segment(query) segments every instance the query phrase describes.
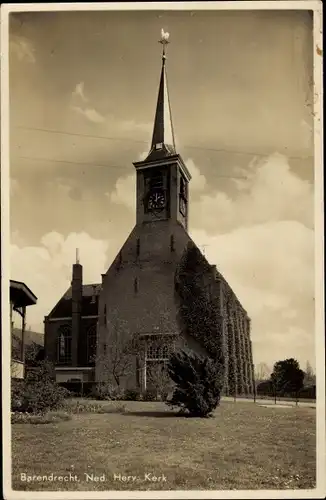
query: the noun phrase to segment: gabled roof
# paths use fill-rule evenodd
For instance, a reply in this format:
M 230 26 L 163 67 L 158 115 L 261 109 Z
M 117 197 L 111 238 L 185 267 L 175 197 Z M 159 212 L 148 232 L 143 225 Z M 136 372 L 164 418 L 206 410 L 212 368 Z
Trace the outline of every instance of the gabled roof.
M 82 316 L 93 316 L 98 315 L 98 299 L 101 289 L 101 284 L 87 284 L 82 286 Z M 70 286 L 69 288 L 55 306 L 47 317 L 51 318 L 64 318 L 72 316 L 72 289 Z

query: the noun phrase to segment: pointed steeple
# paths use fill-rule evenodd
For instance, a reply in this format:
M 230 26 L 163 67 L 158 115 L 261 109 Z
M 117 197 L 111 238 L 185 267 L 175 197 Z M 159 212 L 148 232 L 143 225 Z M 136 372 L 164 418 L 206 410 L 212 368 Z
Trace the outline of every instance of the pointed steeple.
M 162 157 L 176 154 L 175 143 L 171 111 L 168 89 L 166 69 L 166 48 L 169 41 L 169 34 L 161 30 L 161 39 L 159 42 L 162 46 L 162 64 L 156 110 L 152 138 L 151 149 L 147 158 L 148 159 Z

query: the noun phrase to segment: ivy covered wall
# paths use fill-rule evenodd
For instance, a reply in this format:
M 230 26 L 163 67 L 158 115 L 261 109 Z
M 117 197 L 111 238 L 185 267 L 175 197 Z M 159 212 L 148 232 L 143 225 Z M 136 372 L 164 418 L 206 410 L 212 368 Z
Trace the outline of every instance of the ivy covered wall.
M 175 277 L 175 290 L 178 307 L 178 322 L 180 326 L 180 331 L 191 336 L 204 346 L 209 355 L 224 366 L 224 395 L 230 395 L 253 394 L 253 369 L 252 350 L 250 336 L 250 321 L 246 312 L 228 283 L 218 271 L 215 266 L 210 265 L 195 244 L 191 242 L 187 247 L 178 266 Z

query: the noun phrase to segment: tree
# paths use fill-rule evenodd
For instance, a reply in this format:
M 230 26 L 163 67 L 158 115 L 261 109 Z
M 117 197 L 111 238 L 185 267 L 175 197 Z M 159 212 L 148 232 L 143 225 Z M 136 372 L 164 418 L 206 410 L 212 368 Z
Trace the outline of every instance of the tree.
M 40 345 L 33 341 L 31 343 L 26 345 L 25 348 L 25 362 L 27 366 L 34 366 L 39 362 L 43 360 L 44 360 L 44 350 L 43 346 Z
M 274 365 L 273 371 L 271 375 L 271 381 L 274 387 L 275 395 L 278 394 L 282 395 L 291 394 L 295 394 L 296 400 L 299 392 L 303 387 L 304 373 L 300 368 L 298 361 L 292 358 L 290 358 L 285 360 L 276 362 Z
M 306 363 L 306 367 L 304 381 L 304 386 L 312 386 L 316 385 L 316 376 L 308 360 Z
M 257 384 L 258 384 L 263 381 L 265 381 L 269 379 L 272 371 L 271 369 L 266 363 L 262 362 L 263 363 L 259 363 L 256 367 L 255 374 L 255 379 Z
M 96 364 L 98 364 L 100 372 L 100 377 L 102 381 L 111 384 L 116 384 L 117 388 L 120 389 L 122 379 L 133 373 L 135 360 L 134 361 L 135 347 L 133 339 L 115 331 L 110 332 L 109 343 L 105 345 L 105 350 L 96 354 L 95 359 Z
M 146 378 L 146 382 L 147 388 L 151 391 L 155 392 L 156 396 L 160 396 L 161 400 L 166 400 L 167 397 L 172 388 L 172 381 L 167 370 L 165 363 L 156 363 L 151 370 L 147 370 Z
M 219 405 L 221 392 L 223 385 L 224 369 L 222 364 L 213 360 L 208 357 L 204 357 L 183 350 L 174 353 L 171 357 L 167 365 L 169 375 L 176 385 L 173 394 L 172 399 L 167 402 L 171 407 L 180 407 L 181 411 L 185 411 L 189 416 L 198 417 L 204 417 L 211 416 L 212 412 Z

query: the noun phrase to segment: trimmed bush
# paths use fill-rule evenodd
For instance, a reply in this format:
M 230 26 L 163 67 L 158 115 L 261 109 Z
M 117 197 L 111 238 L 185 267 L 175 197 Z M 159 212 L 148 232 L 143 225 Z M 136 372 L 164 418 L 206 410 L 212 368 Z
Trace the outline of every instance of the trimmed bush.
M 181 411 L 191 416 L 198 417 L 204 417 L 211 416 L 213 411 L 219 405 L 224 376 L 224 370 L 223 365 L 218 363 L 207 357 L 205 358 L 193 353 L 189 353 L 185 351 L 181 351 L 173 354 L 170 359 L 168 365 L 168 371 L 171 378 L 176 384 L 171 400 L 167 401 L 168 406 L 179 407 Z

